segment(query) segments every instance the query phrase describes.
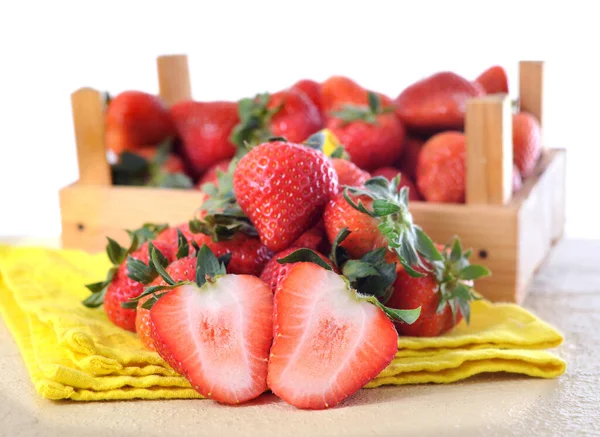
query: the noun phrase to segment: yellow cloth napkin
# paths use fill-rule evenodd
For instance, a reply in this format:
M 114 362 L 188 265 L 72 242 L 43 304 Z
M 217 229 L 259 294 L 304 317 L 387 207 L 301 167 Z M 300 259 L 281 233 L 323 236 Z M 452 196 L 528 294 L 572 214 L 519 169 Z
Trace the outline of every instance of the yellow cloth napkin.
M 144 348 L 135 334 L 119 329 L 109 322 L 102 309 L 88 309 L 80 303 L 89 293 L 83 285 L 102 279 L 110 263 L 104 254 L 91 255 L 84 252 L 27 247 L 12 248 L 0 245 L 0 312 L 17 343 L 37 392 L 47 399 L 68 399 L 81 401 L 131 399 L 202 398 L 190 386 L 188 382 L 169 368 L 157 354 Z M 422 383 L 449 383 L 487 372 L 509 372 L 544 378 L 557 377 L 565 371 L 565 361 L 543 349 L 557 347 L 563 339 L 556 330 L 519 306 L 508 304 L 490 304 L 484 300 L 473 303 L 471 324 L 460 323 L 450 334 L 436 338 L 399 338 L 399 351 L 392 363 L 366 387 Z

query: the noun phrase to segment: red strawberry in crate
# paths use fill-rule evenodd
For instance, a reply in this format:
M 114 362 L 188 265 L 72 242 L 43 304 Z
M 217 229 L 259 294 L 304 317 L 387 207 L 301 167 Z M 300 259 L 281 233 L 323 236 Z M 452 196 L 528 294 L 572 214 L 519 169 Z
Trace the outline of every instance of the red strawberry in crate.
M 400 182 L 398 188 L 407 187 L 409 191 L 408 192 L 409 200 L 414 201 L 421 200 L 421 197 L 412 180 L 404 174 L 397 169 L 393 167 L 382 167 L 372 172 L 372 176 L 382 176 L 389 180 L 391 180 L 400 174 Z
M 332 111 L 341 109 L 344 105 L 350 105 L 367 106 L 369 103 L 368 90 L 364 88 L 349 78 L 342 76 L 332 76 L 321 84 L 321 98 L 323 111 L 328 116 Z M 390 98 L 380 93 L 375 93 L 379 98 L 383 107 L 385 108 L 393 106 L 393 102 Z
M 513 159 L 523 178 L 526 178 L 532 175 L 535 168 L 540 157 L 542 149 L 541 140 L 541 128 L 539 123 L 535 117 L 531 114 L 526 112 L 519 112 L 513 116 Z
M 402 174 L 407 175 L 412 181 L 416 181 L 416 173 L 420 152 L 425 141 L 419 138 L 407 136 L 405 139 L 402 149 L 402 155 L 398 161 L 397 166 L 400 170 Z
M 87 285 L 92 294 L 83 301 L 84 305 L 93 308 L 103 305 L 108 318 L 116 325 L 124 329 L 135 332 L 135 308 L 125 308 L 121 304 L 142 293 L 144 284 L 148 284 L 154 280 L 158 274 L 148 263 L 150 251 L 155 250 L 160 253 L 160 259 L 167 264 L 175 258 L 177 246 L 165 241 L 159 241 L 154 244 L 148 242 L 167 226 L 147 225 L 130 233 L 131 243 L 128 249 L 123 247 L 108 237 L 107 254 L 113 265 L 104 281 Z
M 319 110 L 304 92 L 291 90 L 284 90 L 271 95 L 267 93 L 258 95 L 253 98 L 242 99 L 238 104 L 240 121 L 233 131 L 231 139 L 240 149 L 239 155 L 246 153 L 248 147 L 252 147 L 262 143 L 274 137 L 282 137 L 291 142 L 300 143 L 322 128 L 323 122 Z
M 433 244 L 429 238 L 419 227 L 414 224 L 408 206 L 408 195 L 406 187 L 399 189 L 400 178 L 397 176 L 391 181 L 379 176 L 367 181 L 362 188 L 346 188 L 343 193 L 331 200 L 325 210 L 323 218 L 329 240 L 333 243 L 341 231 L 346 227 L 351 233 L 340 245 L 353 257 L 358 258 L 378 248 L 388 249 L 387 259 L 397 259 L 409 272 L 414 273 L 414 268 L 426 268 L 420 257 L 428 258 Z
M 472 98 L 484 95 L 482 87 L 477 83 L 469 81 L 458 75 L 451 72 L 441 72 L 421 80 L 406 88 L 396 99 L 396 113 L 410 132 L 433 133 L 445 130 L 462 130 L 464 126 L 464 119 L 467 101 Z
M 341 110 L 333 112 L 331 117 L 327 121 L 327 127 L 341 142 L 350 156 L 351 161 L 364 170 L 370 171 L 398 160 L 401 154 L 405 131 L 403 125 L 394 114 L 383 108 L 379 98 L 374 93 L 369 93 L 369 106 L 344 105 Z
M 503 67 L 499 66 L 492 66 L 477 77 L 475 81 L 480 84 L 487 94 L 508 93 L 509 91 L 507 74 Z
M 339 189 L 342 190 L 345 185 L 359 187 L 363 185 L 371 176 L 367 171 L 363 170 L 351 161 L 340 158 L 331 158 L 332 164 L 338 176 Z
M 175 128 L 167 109 L 158 96 L 138 91 L 125 91 L 112 98 L 109 102 L 105 117 L 105 139 L 107 148 L 117 154 L 121 153 L 127 150 L 136 150 L 146 146 L 155 145 L 176 134 Z
M 261 242 L 271 250 L 276 252 L 288 248 L 306 231 L 317 223 L 327 202 L 337 191 L 338 185 L 337 176 L 329 159 L 321 152 L 302 145 L 280 141 L 274 141 L 256 146 L 238 162 L 234 172 L 233 183 L 235 197 L 241 209 L 257 229 Z
M 320 251 L 325 250 L 328 246 L 328 241 L 325 232 L 324 222 L 321 219 L 315 226 L 306 231 L 293 243 L 291 247 L 300 247 L 309 248 L 313 250 Z
M 220 172 L 224 173 L 228 171 L 231 162 L 230 158 L 217 163 L 208 169 L 202 176 L 198 182 L 196 188 L 199 189 L 206 183 L 210 183 L 218 185 L 218 173 Z
M 301 80 L 295 83 L 290 89 L 300 91 L 305 93 L 314 104 L 317 108 L 323 117 L 321 97 L 321 85 L 317 82 L 312 80 L 304 79 L 306 80 Z
M 426 337 L 439 336 L 449 331 L 464 317 L 469 323 L 470 313 L 470 302 L 478 298 L 472 288 L 472 281 L 482 278 L 490 274 L 487 268 L 479 265 L 471 265 L 468 259 L 471 252 L 463 253 L 459 240 L 456 239 L 452 248 L 447 248 L 440 253 L 436 251 L 437 262 L 429 265 L 433 270 L 421 277 L 413 277 L 400 267 L 397 271 L 397 276 L 392 294 L 385 303 L 387 307 L 398 309 L 410 309 L 421 306 L 421 314 L 417 321 L 409 325 L 401 322 L 395 324 L 399 335 Z
M 465 135 L 459 132 L 449 131 L 435 135 L 426 142 L 421 151 L 417 169 L 417 185 L 422 196 L 428 201 L 446 203 L 464 203 L 466 186 L 466 154 Z
M 267 390 L 266 384 L 269 352 L 273 336 L 273 294 L 264 283 L 254 276 L 226 274 L 225 265 L 218 260 L 206 245 L 199 250 L 195 280 L 196 284 L 178 283 L 165 272 L 161 274 L 172 290 L 151 300 L 150 317 L 152 324 L 152 339 L 160 356 L 186 377 L 194 389 L 204 396 L 223 403 L 236 404 L 255 398 Z
M 157 147 L 153 148 L 138 149 L 133 152 L 125 152 L 120 155 L 119 162 L 111 166 L 113 182 L 118 185 L 139 185 L 164 188 L 193 188 L 193 181 L 186 175 L 184 161 L 178 156 L 171 152 L 171 141 L 167 140 Z
M 235 146 L 230 140 L 230 136 L 233 129 L 239 121 L 236 103 L 223 101 L 207 102 L 183 101 L 171 107 L 171 115 L 175 123 L 178 135 L 182 142 L 182 151 L 195 176 L 199 176 L 216 164 L 221 161 L 232 158 L 236 150 Z
M 309 262 L 299 262 L 292 267 L 276 289 L 274 303 L 274 339 L 269 358 L 268 369 L 268 385 L 272 392 L 290 404 L 302 409 L 323 409 L 333 407 L 356 392 L 388 366 L 397 352 L 397 334 L 388 315 L 403 319 L 409 323 L 418 317 L 419 310 L 396 313 L 382 306 L 374 296 L 367 297 L 350 287 L 348 280 L 332 271 L 330 266 L 321 261 L 320 265 Z

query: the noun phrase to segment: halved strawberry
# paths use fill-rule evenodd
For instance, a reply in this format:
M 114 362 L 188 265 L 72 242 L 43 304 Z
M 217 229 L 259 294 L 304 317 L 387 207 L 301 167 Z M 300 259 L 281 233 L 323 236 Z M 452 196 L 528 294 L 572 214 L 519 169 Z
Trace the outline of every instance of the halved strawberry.
M 256 277 L 248 275 L 227 275 L 224 264 L 219 262 L 206 245 L 198 251 L 196 275 L 196 283 L 177 283 L 162 270 L 161 274 L 172 290 L 147 302 L 153 303 L 150 313 L 153 328 L 152 336 L 160 355 L 186 377 L 194 389 L 204 396 L 223 403 L 236 404 L 255 398 L 266 390 L 267 364 L 273 333 L 272 323 L 273 311 L 272 293 L 266 285 Z
M 307 262 L 299 262 L 292 267 L 275 292 L 274 313 L 274 339 L 268 363 L 268 386 L 275 394 L 296 407 L 307 409 L 320 409 L 333 407 L 357 391 L 374 378 L 392 361 L 397 351 L 397 334 L 385 311 L 375 298 L 358 295 L 343 277 L 318 265 Z M 404 319 L 415 321 L 419 311 L 403 313 Z

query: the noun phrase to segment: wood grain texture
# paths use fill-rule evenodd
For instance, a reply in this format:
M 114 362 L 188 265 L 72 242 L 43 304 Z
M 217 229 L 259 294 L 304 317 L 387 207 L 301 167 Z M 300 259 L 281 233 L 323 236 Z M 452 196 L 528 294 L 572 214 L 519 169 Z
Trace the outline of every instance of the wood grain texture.
M 166 55 L 157 57 L 157 68 L 159 84 L 159 94 L 167 106 L 171 106 L 183 100 L 188 100 L 192 98 L 191 86 L 188 63 L 188 59 L 186 55 Z
M 108 185 L 112 184 L 110 169 L 106 159 L 106 150 L 104 142 L 105 127 L 104 122 L 104 96 L 96 90 L 89 88 L 83 88 L 72 93 L 71 98 L 72 111 L 79 171 L 79 183 L 84 184 Z
M 565 152 L 557 150 L 547 150 L 538 167 L 538 176 L 525 187 L 519 206 L 518 223 L 519 234 L 518 257 L 518 272 L 516 288 L 516 299 L 519 303 L 524 299 L 527 288 L 534 274 L 549 253 L 552 246 L 559 240 L 563 233 L 565 218 L 565 190 L 564 186 L 565 170 Z
M 510 102 L 508 96 L 504 95 L 492 95 L 469 100 L 467 106 L 465 125 L 466 145 L 466 166 L 467 170 L 466 181 L 466 203 L 471 204 L 492 204 L 501 205 L 506 203 L 511 198 L 512 190 L 513 157 L 512 136 L 512 120 L 510 110 Z
M 544 62 L 538 61 L 521 61 L 519 64 L 519 100 L 520 110 L 533 114 L 539 121 L 543 127 L 543 117 L 544 113 L 543 109 L 544 99 L 543 101 L 544 89 Z

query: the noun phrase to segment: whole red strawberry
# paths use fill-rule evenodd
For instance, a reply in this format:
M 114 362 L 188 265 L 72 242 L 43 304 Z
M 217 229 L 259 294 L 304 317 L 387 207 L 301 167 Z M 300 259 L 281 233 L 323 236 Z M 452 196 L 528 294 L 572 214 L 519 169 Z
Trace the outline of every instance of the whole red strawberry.
M 293 243 L 291 247 L 301 248 L 299 247 L 309 248 L 316 251 L 321 252 L 319 251 L 326 252 L 329 248 L 329 243 L 326 236 L 324 224 L 321 219 L 317 224 L 305 232 Z
M 203 175 L 198 182 L 196 186 L 197 189 L 201 189 L 202 185 L 209 183 L 213 184 L 218 185 L 218 172 L 227 172 L 229 168 L 231 162 L 230 158 L 219 162 L 215 164 L 206 171 Z
M 396 113 L 410 132 L 434 133 L 445 130 L 462 130 L 464 126 L 464 119 L 467 101 L 472 98 L 484 95 L 484 91 L 478 83 L 469 81 L 458 75 L 451 72 L 441 72 L 421 80 L 406 88 L 396 99 Z
M 324 113 L 328 116 L 332 111 L 341 109 L 344 105 L 352 105 L 365 106 L 369 104 L 368 90 L 364 88 L 349 78 L 342 76 L 332 76 L 321 84 L 321 100 Z M 375 93 L 379 98 L 383 107 L 385 108 L 393 106 L 392 100 L 388 97 L 380 93 Z
M 321 93 L 321 85 L 317 82 L 313 80 L 304 79 L 306 80 L 301 80 L 295 83 L 290 89 L 304 92 L 311 101 L 312 101 L 319 111 L 323 119 L 324 114 L 322 110 Z
M 323 121 L 319 110 L 307 95 L 303 92 L 290 89 L 278 92 L 271 95 L 267 93 L 258 95 L 252 99 L 242 99 L 238 105 L 240 121 L 235 128 L 232 134 L 232 140 L 244 153 L 248 146 L 255 146 L 275 137 L 282 137 L 293 143 L 300 143 L 323 127 Z
M 426 337 L 439 336 L 449 331 L 464 317 L 469 323 L 470 315 L 470 301 L 477 299 L 472 288 L 472 281 L 489 275 L 487 268 L 477 265 L 470 265 L 468 258 L 470 253 L 464 253 L 457 238 L 452 248 L 447 248 L 440 253 L 437 251 L 438 263 L 434 265 L 429 264 L 430 270 L 426 272 L 420 269 L 424 276 L 414 277 L 401 267 L 397 268 L 397 276 L 393 286 L 394 290 L 385 305 L 391 308 L 400 309 L 412 309 L 421 306 L 421 312 L 417 321 L 411 324 L 395 323 L 399 335 Z
M 199 176 L 216 164 L 221 161 L 232 158 L 237 148 L 230 140 L 230 136 L 233 129 L 239 121 L 236 103 L 223 101 L 207 102 L 183 101 L 171 107 L 171 115 L 176 126 L 178 135 L 182 142 L 182 151 L 195 176 Z
M 427 201 L 445 203 L 464 203 L 466 186 L 466 156 L 465 135 L 460 132 L 449 131 L 435 135 L 426 142 L 421 151 L 417 169 L 417 185 L 421 194 Z
M 372 176 L 382 176 L 389 180 L 391 180 L 398 175 L 400 175 L 400 182 L 398 188 L 407 187 L 409 191 L 409 200 L 414 201 L 418 201 L 422 199 L 416 187 L 413 182 L 409 177 L 402 173 L 397 169 L 393 167 L 382 167 L 372 172 Z
M 542 151 L 541 138 L 541 128 L 539 123 L 535 117 L 531 114 L 526 112 L 519 112 L 513 116 L 513 156 L 514 162 L 518 167 L 523 178 L 530 177 L 536 166 Z
M 394 114 L 384 109 L 378 97 L 374 93 L 369 93 L 369 106 L 362 106 L 346 105 L 341 110 L 334 112 L 327 121 L 327 127 L 341 142 L 350 156 L 351 161 L 364 170 L 370 171 L 398 160 L 402 152 L 402 145 L 405 134 L 405 130 L 402 124 Z
M 363 185 L 371 176 L 367 171 L 363 170 L 353 163 L 351 161 L 340 158 L 332 158 L 331 160 L 334 168 L 338 176 L 339 189 L 342 190 L 345 185 L 359 187 Z
M 425 141 L 416 137 L 406 136 L 402 149 L 402 154 L 397 163 L 397 167 L 400 169 L 401 173 L 408 176 L 411 180 L 415 181 L 418 162 L 420 152 Z
M 503 67 L 499 66 L 492 66 L 477 77 L 475 81 L 480 84 L 487 94 L 508 93 L 509 91 L 507 74 Z
M 271 250 L 276 252 L 286 249 L 307 230 L 316 224 L 329 199 L 337 192 L 338 184 L 337 175 L 329 159 L 321 152 L 302 145 L 280 141 L 274 141 L 262 144 L 254 148 L 240 160 L 235 169 L 233 177 L 233 186 L 236 199 L 241 209 L 257 229 L 261 242 Z
M 266 265 L 260 276 L 260 278 L 274 293 L 281 280 L 285 277 L 292 267 L 298 263 L 290 263 L 280 264 L 278 261 L 297 251 L 299 247 L 291 247 L 276 254 Z M 320 253 L 315 252 L 322 260 L 333 268 L 334 267 L 330 260 Z
M 165 266 L 176 258 L 180 245 L 186 245 L 187 241 L 182 233 L 180 238 L 177 231 L 173 232 L 167 231 L 166 225 L 145 224 L 142 228 L 129 232 L 132 241 L 127 249 L 108 237 L 107 254 L 113 265 L 104 281 L 85 286 L 93 293 L 82 302 L 87 307 L 94 308 L 104 305 L 104 309 L 109 319 L 116 325 L 124 329 L 135 332 L 135 306 L 122 306 L 131 299 L 141 294 L 145 284 L 149 284 L 159 275 L 149 262 L 151 250 L 157 252 Z
M 110 100 L 105 117 L 105 139 L 107 148 L 118 154 L 128 150 L 135 150 L 145 146 L 153 146 L 175 134 L 175 128 L 167 109 L 159 97 L 139 91 L 125 91 Z

